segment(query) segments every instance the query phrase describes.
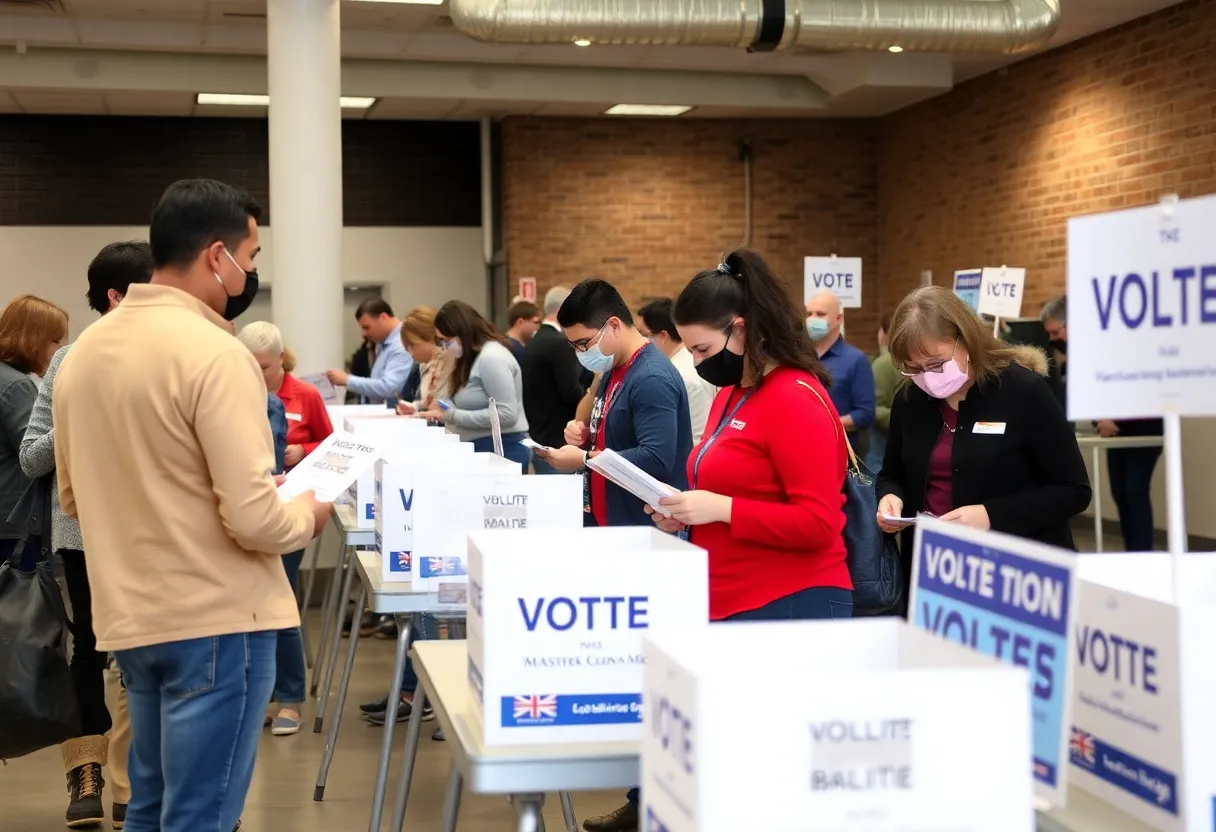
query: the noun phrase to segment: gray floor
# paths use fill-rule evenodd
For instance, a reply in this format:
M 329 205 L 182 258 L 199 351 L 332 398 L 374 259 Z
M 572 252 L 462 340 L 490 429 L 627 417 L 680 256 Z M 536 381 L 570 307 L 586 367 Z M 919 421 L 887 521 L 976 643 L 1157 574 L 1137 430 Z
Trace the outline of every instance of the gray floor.
M 394 642 L 372 638 L 361 642 L 335 759 L 329 774 L 325 802 L 315 803 L 312 798 L 324 737 L 311 732 L 313 709 L 307 705 L 306 726 L 297 736 L 283 737 L 265 735 L 243 818 L 242 832 L 360 832 L 367 829 L 371 788 L 377 763 L 381 731 L 360 719 L 357 704 L 382 696 L 392 669 Z M 60 753 L 56 747 L 0 766 L 0 829 L 4 832 L 49 832 L 66 828 L 63 820 L 67 797 Z M 433 830 L 438 828 L 450 758 L 446 743 L 429 741 L 434 722 L 425 724 L 405 830 Z M 477 797 L 466 794 L 461 807 L 460 832 L 485 832 L 514 829 L 514 812 L 503 797 Z M 579 819 L 615 809 L 624 798 L 621 792 L 576 793 L 574 800 Z M 545 812 L 547 829 L 563 830 L 560 808 L 554 795 Z M 392 763 L 396 774 L 405 727 L 403 723 L 395 736 L 401 740 Z M 117 690 L 116 676 L 109 680 L 111 696 Z

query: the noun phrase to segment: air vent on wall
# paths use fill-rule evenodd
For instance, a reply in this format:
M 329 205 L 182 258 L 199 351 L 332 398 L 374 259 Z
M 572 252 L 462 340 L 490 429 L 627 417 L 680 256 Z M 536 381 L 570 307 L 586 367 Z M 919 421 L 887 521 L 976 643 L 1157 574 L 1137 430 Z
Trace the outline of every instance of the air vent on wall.
M 66 15 L 62 0 L 0 0 L 0 11 L 15 9 L 26 11 L 43 11 L 57 15 Z

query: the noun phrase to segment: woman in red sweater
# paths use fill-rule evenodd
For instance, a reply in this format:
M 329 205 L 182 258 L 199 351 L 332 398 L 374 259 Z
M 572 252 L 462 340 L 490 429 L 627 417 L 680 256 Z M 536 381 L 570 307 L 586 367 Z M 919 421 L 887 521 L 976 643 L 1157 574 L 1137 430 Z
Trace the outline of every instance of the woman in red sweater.
M 687 467 L 690 489 L 661 501 L 672 516 L 654 515 L 655 522 L 667 532 L 690 528 L 690 539 L 709 553 L 710 616 L 712 620 L 759 620 L 849 618 L 852 614 L 852 585 L 846 562 L 843 485 L 847 463 L 846 441 L 840 419 L 827 394 L 828 379 L 805 328 L 803 311 L 792 302 L 759 254 L 742 249 L 729 255 L 719 268 L 697 274 L 676 300 L 672 315 L 684 344 L 692 351 L 698 375 L 721 389 L 712 405 L 702 442 L 693 449 Z
M 284 405 L 288 428 L 285 462 L 289 471 L 334 431 L 319 390 L 291 375 L 296 358 L 284 347 L 280 330 L 272 323 L 260 321 L 244 326 L 237 337 L 250 351 L 261 368 L 268 391 L 277 395 Z M 276 652 L 276 676 L 274 700 L 280 706 L 275 718 L 266 717 L 275 737 L 298 733 L 301 722 L 301 706 L 305 699 L 305 667 L 301 634 L 298 627 L 279 631 Z M 297 591 L 298 576 L 304 553 L 300 550 L 281 556 L 293 592 Z

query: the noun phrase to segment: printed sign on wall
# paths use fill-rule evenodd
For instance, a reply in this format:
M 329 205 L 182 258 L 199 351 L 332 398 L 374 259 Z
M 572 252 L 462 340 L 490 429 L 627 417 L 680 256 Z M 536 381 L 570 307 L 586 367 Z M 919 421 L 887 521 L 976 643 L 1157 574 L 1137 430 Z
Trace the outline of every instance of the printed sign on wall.
M 806 257 L 804 265 L 804 303 L 809 301 L 821 292 L 828 291 L 836 295 L 840 302 L 842 308 L 858 308 L 862 306 L 862 259 L 855 257 L 829 257 Z
M 519 295 L 523 300 L 535 303 L 537 296 L 537 282 L 535 277 L 522 277 L 519 282 Z
M 980 288 L 982 277 L 982 269 L 970 269 L 972 270 L 956 271 L 954 275 L 953 292 L 974 310 L 979 310 Z
M 1021 314 L 1026 270 L 1022 268 L 1013 268 L 1003 266 L 992 268 L 984 268 L 981 274 L 978 313 L 1001 318 L 1018 318 Z
M 1216 362 L 1212 347 L 1216 334 L 1216 200 L 1216 195 L 1182 202 L 1070 219 L 1068 229 L 1069 360 L 1068 409 L 1070 419 L 1158 417 L 1171 405 L 1183 416 L 1216 415 Z
M 921 516 L 916 524 L 911 610 L 913 623 L 946 639 L 955 640 L 979 652 L 1028 669 L 1031 694 L 1033 737 L 1033 770 L 1037 795 L 1059 807 L 1066 803 L 1068 763 L 1065 730 L 1071 723 L 1073 675 L 1072 664 L 1076 599 L 1075 556 L 1035 542 L 992 532 L 983 532 Z

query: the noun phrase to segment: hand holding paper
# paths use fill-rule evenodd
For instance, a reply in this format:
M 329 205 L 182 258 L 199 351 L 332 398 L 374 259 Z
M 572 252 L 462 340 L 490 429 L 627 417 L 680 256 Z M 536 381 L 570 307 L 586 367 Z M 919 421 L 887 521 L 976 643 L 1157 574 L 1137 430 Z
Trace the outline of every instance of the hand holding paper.
M 660 510 L 665 509 L 670 516 L 681 523 L 689 526 L 713 523 L 730 523 L 732 498 L 704 490 L 695 490 L 675 493 L 660 500 Z
M 640 499 L 664 515 L 672 515 L 671 511 L 662 504 L 663 498 L 675 496 L 680 493 L 670 486 L 659 481 L 609 448 L 596 455 L 589 456 L 586 463 L 587 467 Z M 570 445 L 554 453 L 552 459 L 559 453 L 567 451 Z

